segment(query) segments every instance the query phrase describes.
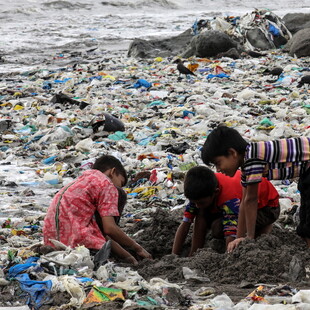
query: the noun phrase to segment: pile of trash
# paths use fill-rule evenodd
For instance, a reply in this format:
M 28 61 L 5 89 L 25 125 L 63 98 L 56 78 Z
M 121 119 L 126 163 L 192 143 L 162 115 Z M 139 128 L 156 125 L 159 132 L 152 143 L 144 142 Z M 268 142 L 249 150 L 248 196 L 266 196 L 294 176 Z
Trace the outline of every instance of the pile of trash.
M 202 33 L 209 30 L 217 30 L 226 33 L 231 36 L 244 47 L 245 50 L 268 50 L 283 47 L 292 37 L 292 35 L 285 25 L 281 18 L 271 11 L 267 10 L 259 10 L 257 9 L 242 16 L 231 16 L 223 17 L 219 16 L 212 19 L 200 20 L 195 22 L 192 27 L 192 33 L 195 35 Z
M 235 310 L 250 309 L 308 309 L 310 290 L 300 290 L 288 285 L 259 284 L 254 288 L 247 283 L 243 284 L 243 289 L 248 288 L 248 292 L 240 301 L 235 304 L 226 293 L 216 294 L 216 289 L 209 284 L 210 280 L 204 275 L 198 274 L 196 270 L 183 266 L 182 271 L 184 280 L 180 283 L 173 283 L 159 277 L 154 277 L 147 281 L 136 271 L 129 267 L 119 265 L 113 262 L 108 262 L 95 270 L 93 260 L 88 249 L 82 246 L 72 249 L 58 243 L 60 250 L 37 256 L 35 252 L 40 252 L 38 247 L 30 247 L 17 251 L 9 251 L 7 256 L 1 254 L 2 269 L 0 275 L 0 288 L 1 294 L 0 309 L 101 309 L 101 306 L 105 309 L 189 309 L 193 310 L 214 309 L 231 309 Z M 200 283 L 199 289 L 195 287 Z
M 310 96 L 307 82 L 300 83 L 310 70 L 308 58 L 297 59 L 275 50 L 255 58 L 246 55 L 241 59 L 228 58 L 214 59 L 192 57 L 189 62 L 197 75 L 180 77 L 172 58 L 157 57 L 153 59 L 137 60 L 113 54 L 108 58 L 82 63 L 75 63 L 57 68 L 42 67 L 32 71 L 2 74 L 0 81 L 1 138 L 0 143 L 0 190 L 2 201 L 0 208 L 0 266 L 0 306 L 5 309 L 11 307 L 40 309 L 45 307 L 51 309 L 91 307 L 104 302 L 112 303 L 111 309 L 154 309 L 159 308 L 182 309 L 268 309 L 306 309 L 309 305 L 309 292 L 293 288 L 302 283 L 306 286 L 308 279 L 307 266 L 300 263 L 299 277 L 289 287 L 263 285 L 250 296 L 241 291 L 246 300 L 237 303 L 226 295 L 205 287 L 208 278 L 212 281 L 213 274 L 204 274 L 204 265 L 199 265 L 198 275 L 186 258 L 177 258 L 180 265 L 177 284 L 167 280 L 174 259 L 171 255 L 165 256 L 167 276 L 146 278 L 138 270 L 110 261 L 95 270 L 93 259 L 88 250 L 82 247 L 71 249 L 64 247 L 61 251 L 47 253 L 41 248 L 43 219 L 52 195 L 91 166 L 97 156 L 108 153 L 120 159 L 129 173 L 129 181 L 126 188 L 129 200 L 120 224 L 131 233 L 134 239 L 142 238 L 155 213 L 163 210 L 175 216 L 175 221 L 171 220 L 170 235 L 161 235 L 157 242 L 155 230 L 150 252 L 156 253 L 156 259 L 142 267 L 156 270 L 162 257 L 170 252 L 175 230 L 182 217 L 182 209 L 184 205 L 183 182 L 186 171 L 194 166 L 202 164 L 200 150 L 209 132 L 221 123 L 235 128 L 250 141 L 275 139 L 285 137 L 310 136 Z M 274 182 L 281 196 L 281 229 L 287 230 L 290 244 L 287 266 L 291 264 L 294 242 L 299 240 L 294 234 L 294 214 L 300 201 L 296 181 Z M 237 283 L 232 280 L 231 286 L 236 287 L 243 278 L 255 282 L 256 273 L 244 275 L 240 272 Z M 228 254 L 215 254 L 208 248 L 210 259 L 224 259 Z M 266 248 L 272 253 L 277 243 L 265 241 Z M 301 240 L 296 249 L 307 257 L 305 249 Z M 167 248 L 161 252 L 156 248 L 159 244 Z M 192 281 L 201 283 L 194 291 Z M 73 56 L 62 55 L 66 63 Z M 275 76 L 273 68 L 281 68 Z M 270 300 L 269 295 L 282 297 Z

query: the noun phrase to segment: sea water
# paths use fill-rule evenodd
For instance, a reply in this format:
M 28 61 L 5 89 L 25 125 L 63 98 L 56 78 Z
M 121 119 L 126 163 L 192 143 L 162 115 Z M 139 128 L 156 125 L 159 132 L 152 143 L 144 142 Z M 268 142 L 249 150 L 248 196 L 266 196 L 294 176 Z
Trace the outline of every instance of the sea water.
M 89 0 L 42 0 L 16 0 L 10 1 L 0 0 L 0 27 L 1 31 L 0 40 L 0 72 L 17 71 L 25 70 L 40 66 L 44 63 L 57 65 L 57 59 L 67 52 L 75 52 L 83 56 L 83 52 L 93 49 L 99 49 L 102 55 L 108 57 L 111 50 L 125 53 L 131 41 L 135 38 L 143 38 L 148 39 L 176 35 L 191 27 L 195 20 L 210 18 L 217 16 L 239 16 L 252 11 L 256 8 L 271 10 L 282 18 L 286 13 L 299 12 L 310 12 L 310 0 L 290 0 L 272 1 L 264 0 L 260 1 L 250 0 L 156 0 L 109 0 L 105 1 Z

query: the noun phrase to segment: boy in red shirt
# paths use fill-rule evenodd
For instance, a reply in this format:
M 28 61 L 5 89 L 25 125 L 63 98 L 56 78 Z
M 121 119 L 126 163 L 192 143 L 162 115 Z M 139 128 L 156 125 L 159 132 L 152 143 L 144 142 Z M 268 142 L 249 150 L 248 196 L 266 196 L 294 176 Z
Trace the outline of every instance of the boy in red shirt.
M 125 248 L 129 249 L 142 258 L 152 258 L 149 253 L 121 230 L 116 224 L 115 217 L 119 217 L 118 202 L 119 191 L 117 188 L 125 185 L 127 181 L 127 174 L 122 164 L 117 158 L 108 155 L 104 155 L 95 161 L 92 169 L 85 171 L 82 175 L 58 192 L 53 199 L 47 211 L 44 221 L 43 233 L 45 245 L 55 246 L 50 239 L 55 239 L 72 248 L 82 245 L 92 250 L 100 250 L 104 245 L 108 238 L 112 240 L 111 245 L 111 249 L 113 253 L 129 262 L 136 264 L 137 261 Z M 99 214 L 102 224 L 102 232 L 96 221 L 96 213 Z
M 226 246 L 236 238 L 238 219 L 239 207 L 242 197 L 241 174 L 239 170 L 232 178 L 220 173 L 215 173 L 207 167 L 202 166 L 198 166 L 188 170 L 184 184 L 184 194 L 190 201 L 185 210 L 183 220 L 178 229 L 175 236 L 172 253 L 179 255 L 181 254 L 183 245 L 188 234 L 191 225 L 195 219 L 190 252 L 189 256 L 193 255 L 198 249 L 204 247 L 206 234 L 210 229 L 213 238 L 221 239 L 225 238 L 226 242 Z M 260 185 L 259 192 L 258 215 L 256 223 L 256 236 L 270 232 L 273 224 L 279 216 L 280 211 L 279 204 L 279 196 L 274 186 L 264 178 Z

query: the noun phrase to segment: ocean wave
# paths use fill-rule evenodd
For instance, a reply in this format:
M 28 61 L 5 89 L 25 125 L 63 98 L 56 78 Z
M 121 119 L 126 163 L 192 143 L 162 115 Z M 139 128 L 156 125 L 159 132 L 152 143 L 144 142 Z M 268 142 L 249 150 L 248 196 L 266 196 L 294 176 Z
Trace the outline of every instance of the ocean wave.
M 36 7 L 20 7 L 18 8 L 14 8 L 6 10 L 0 11 L 1 14 L 3 14 L 3 16 L 1 16 L 1 19 L 7 17 L 8 17 L 11 15 L 15 15 L 19 14 L 26 15 L 31 15 L 36 13 L 40 13 L 42 11 L 40 8 Z
M 110 0 L 112 1 L 101 1 L 102 6 L 122 7 L 128 7 L 136 9 L 147 8 L 151 7 L 170 9 L 176 9 L 180 7 L 175 3 L 175 2 L 167 0 L 145 0 L 129 2 L 130 1 L 116 1 Z
M 42 6 L 49 8 L 55 9 L 57 10 L 68 9 L 72 10 L 77 9 L 90 9 L 91 7 L 92 6 L 86 3 L 74 2 L 73 2 L 61 0 L 55 0 L 57 1 L 53 1 L 42 3 Z

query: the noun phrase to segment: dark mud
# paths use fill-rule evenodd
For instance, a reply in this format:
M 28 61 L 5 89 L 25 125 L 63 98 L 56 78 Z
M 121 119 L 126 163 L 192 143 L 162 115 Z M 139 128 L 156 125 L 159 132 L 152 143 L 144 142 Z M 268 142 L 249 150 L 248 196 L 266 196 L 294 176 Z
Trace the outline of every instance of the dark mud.
M 148 280 L 154 277 L 160 277 L 174 283 L 183 284 L 188 287 L 212 286 L 218 294 L 225 292 L 234 301 L 238 301 L 249 293 L 256 284 L 262 283 L 272 285 L 289 285 L 294 288 L 307 287 L 310 283 L 309 278 L 310 252 L 301 238 L 297 236 L 293 227 L 286 228 L 280 223 L 276 223 L 272 233 L 268 235 L 264 235 L 255 240 L 249 240 L 242 242 L 238 248 L 231 254 L 222 252 L 222 242 L 208 238 L 204 249 L 199 250 L 193 257 L 180 257 L 171 254 L 174 235 L 180 222 L 180 214 L 172 214 L 162 209 L 157 209 L 156 213 L 152 213 L 149 221 L 138 222 L 129 229 L 133 231 L 139 231 L 139 234 L 135 236 L 135 240 L 152 253 L 154 260 L 141 262 L 137 268 L 139 274 Z M 210 279 L 209 283 L 192 280 L 185 280 L 183 273 L 183 266 L 196 271 L 198 275 Z M 189 235 L 185 248 L 185 252 L 189 249 L 190 241 Z

